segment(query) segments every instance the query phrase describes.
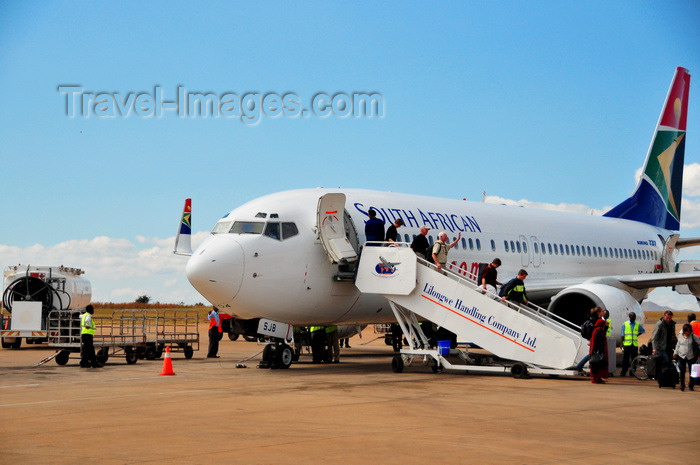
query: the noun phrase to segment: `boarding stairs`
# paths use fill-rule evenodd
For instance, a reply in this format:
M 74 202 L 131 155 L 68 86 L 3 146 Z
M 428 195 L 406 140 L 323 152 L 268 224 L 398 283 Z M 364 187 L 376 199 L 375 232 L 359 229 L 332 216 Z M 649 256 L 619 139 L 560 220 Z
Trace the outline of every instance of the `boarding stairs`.
M 403 243 L 396 247 L 365 247 L 362 252 L 355 284 L 361 292 L 381 294 L 387 298 L 410 346 L 401 350 L 400 359 L 395 358 L 392 364 L 395 370 L 420 359 L 427 365 L 432 364 L 434 369 L 449 368 L 470 371 L 502 372 L 509 370 L 515 377 L 525 377 L 528 372 L 564 375 L 573 375 L 577 373 L 570 368 L 589 352 L 586 342 L 580 335 L 578 326 L 532 304 L 522 305 L 508 301 L 504 302 L 496 295 L 481 288 L 472 280 L 462 275 L 463 270 L 437 269 L 434 265 L 420 258 Z M 449 354 L 458 356 L 467 365 L 455 365 L 447 359 L 448 351 L 431 349 L 419 323 L 421 319 L 427 320 L 456 334 L 459 340 L 471 342 L 501 359 L 512 362 L 493 366 L 472 366 L 473 358 L 460 350 L 450 350 Z

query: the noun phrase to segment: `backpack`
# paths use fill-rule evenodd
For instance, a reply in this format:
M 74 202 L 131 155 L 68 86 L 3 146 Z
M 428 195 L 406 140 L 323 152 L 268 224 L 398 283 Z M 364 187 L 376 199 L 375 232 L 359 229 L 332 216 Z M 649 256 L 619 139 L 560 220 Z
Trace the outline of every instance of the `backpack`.
M 489 265 L 490 264 L 483 263 L 479 263 L 478 268 L 478 270 L 476 282 L 479 287 L 482 283 L 483 277 L 486 269 Z
M 515 280 L 518 278 L 513 278 L 501 287 L 499 294 L 500 297 L 505 297 L 507 296 L 509 291 L 515 286 Z
M 582 324 L 580 332 L 581 336 L 588 340 L 590 340 L 592 336 L 593 332 L 594 326 L 591 320 L 589 319 Z

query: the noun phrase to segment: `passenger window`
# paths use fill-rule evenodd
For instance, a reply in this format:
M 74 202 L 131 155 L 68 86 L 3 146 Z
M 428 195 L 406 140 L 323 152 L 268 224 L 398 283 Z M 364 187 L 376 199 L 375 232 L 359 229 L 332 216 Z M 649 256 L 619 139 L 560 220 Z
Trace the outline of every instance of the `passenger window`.
M 569 255 L 569 245 L 568 244 L 566 245 L 565 246 L 566 255 Z
M 476 242 L 476 246 L 477 250 L 481 251 L 481 246 L 480 239 L 477 238 L 475 241 Z
M 434 242 L 434 240 L 432 236 L 428 236 L 428 240 L 431 246 L 433 246 Z
M 511 240 L 510 243 L 511 248 L 511 252 L 515 253 L 516 250 L 515 247 L 514 241 Z
M 471 238 L 468 239 L 469 249 L 472 250 L 473 250 L 474 246 L 473 245 L 473 239 Z
M 534 253 L 538 254 L 539 252 L 539 250 L 537 242 L 533 242 L 533 245 Z
M 598 256 L 598 253 L 595 246 L 593 248 L 593 256 L 596 257 Z
M 261 234 L 265 225 L 265 222 L 253 222 L 235 221 L 231 228 L 230 233 L 239 234 Z
M 285 222 L 283 223 L 282 224 L 282 234 L 283 240 L 285 240 L 298 234 L 298 230 L 294 222 Z
M 506 252 L 509 252 L 509 248 L 508 241 L 505 241 L 504 239 L 504 248 Z
M 495 242 L 494 240 L 490 240 L 491 247 L 492 251 L 495 251 L 496 249 Z
M 411 242 L 410 236 L 408 234 L 404 234 L 404 238 L 407 243 Z
M 269 222 L 266 226 L 264 233 L 264 235 L 273 239 L 277 240 L 281 240 L 280 229 L 280 223 L 274 222 Z
M 575 245 L 576 251 L 576 255 L 579 255 L 580 257 L 581 252 L 580 254 L 580 249 L 578 245 L 576 247 Z
M 466 239 L 464 238 L 461 239 L 462 249 L 466 249 Z
M 547 246 L 548 252 L 551 256 L 552 252 L 552 247 L 551 243 L 548 243 Z M 555 245 L 555 252 L 556 250 L 556 243 Z
M 589 246 L 586 247 L 587 251 L 587 255 L 590 256 L 591 256 L 591 247 Z
M 522 243 L 523 253 L 527 253 L 528 249 L 527 248 L 527 243 L 523 241 Z
M 518 240 L 516 243 L 517 251 L 519 253 L 521 253 L 521 244 Z

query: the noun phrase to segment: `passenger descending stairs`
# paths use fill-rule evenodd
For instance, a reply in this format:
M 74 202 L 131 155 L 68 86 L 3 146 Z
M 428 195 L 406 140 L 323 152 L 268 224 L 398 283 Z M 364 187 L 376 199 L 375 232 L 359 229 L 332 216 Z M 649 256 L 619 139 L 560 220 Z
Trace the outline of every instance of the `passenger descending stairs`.
M 404 330 L 419 318 L 425 319 L 456 334 L 460 340 L 471 342 L 501 358 L 521 362 L 532 367 L 539 367 L 563 370 L 573 365 L 588 352 L 588 346 L 577 330 L 577 326 L 548 313 L 545 309 L 520 305 L 510 302 L 501 302 L 498 296 L 485 292 L 472 281 L 448 270 L 439 271 L 431 264 L 417 257 L 409 247 L 365 247 L 361 255 L 356 284 L 361 292 L 382 294 L 391 302 L 395 313 Z M 420 345 L 428 341 L 420 333 L 416 339 Z

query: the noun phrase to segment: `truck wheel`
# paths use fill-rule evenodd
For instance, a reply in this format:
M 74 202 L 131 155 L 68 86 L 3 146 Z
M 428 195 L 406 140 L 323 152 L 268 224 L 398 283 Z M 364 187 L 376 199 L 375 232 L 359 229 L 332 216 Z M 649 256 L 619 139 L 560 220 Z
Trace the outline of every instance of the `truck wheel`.
M 155 360 L 157 351 L 155 346 L 148 346 L 145 351 L 145 358 L 148 360 Z
M 255 336 L 243 335 L 243 338 L 248 342 L 257 342 L 257 337 Z
M 392 371 L 395 373 L 400 373 L 402 372 L 404 368 L 404 364 L 403 359 L 401 355 L 394 355 L 392 359 Z
M 520 362 L 516 362 L 511 368 L 511 373 L 514 378 L 518 379 L 529 378 L 528 374 L 527 367 L 524 363 Z
M 191 359 L 193 355 L 194 350 L 193 350 L 192 346 L 185 346 L 183 350 L 185 358 L 187 359 Z
M 138 360 L 138 355 L 136 351 L 132 348 L 130 347 L 124 349 L 125 351 L 125 357 L 127 364 L 135 364 Z
M 61 366 L 66 365 L 69 359 L 70 355 L 71 354 L 67 351 L 59 351 L 55 358 L 56 363 Z
M 228 332 L 228 337 L 231 341 L 235 341 L 239 338 L 239 334 L 234 332 Z
M 96 357 L 97 360 L 100 365 L 104 365 L 107 361 L 109 357 L 109 349 L 106 347 L 102 347 L 97 354 Z
M 10 342 L 6 342 L 6 338 L 2 337 L 4 338 L 1 338 L 1 345 L 3 349 L 8 349 L 10 348 L 12 344 Z

